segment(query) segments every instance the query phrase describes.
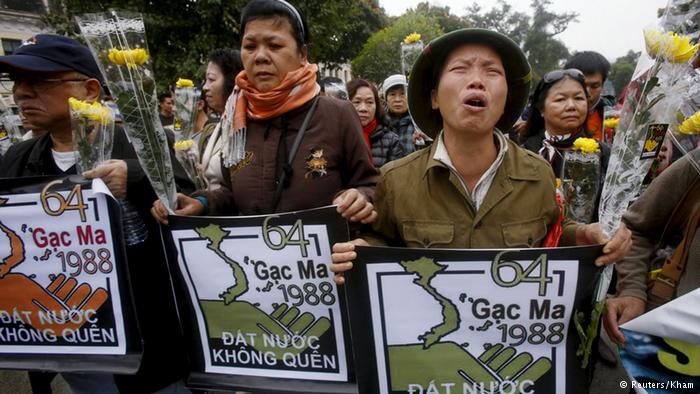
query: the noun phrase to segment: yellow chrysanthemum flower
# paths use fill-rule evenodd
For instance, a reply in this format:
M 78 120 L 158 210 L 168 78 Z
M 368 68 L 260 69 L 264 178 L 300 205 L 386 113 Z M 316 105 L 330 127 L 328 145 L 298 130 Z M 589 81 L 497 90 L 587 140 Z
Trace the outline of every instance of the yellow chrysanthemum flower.
M 419 33 L 415 32 L 413 32 L 405 37 L 404 39 L 404 43 L 408 45 L 419 41 L 421 40 L 421 36 Z
M 72 97 L 69 100 L 69 105 L 71 109 L 81 117 L 85 119 L 96 121 L 103 124 L 114 121 L 113 113 L 107 107 L 102 105 L 98 102 L 89 103 L 89 102 L 76 99 Z
M 646 140 L 644 146 L 644 150 L 647 152 L 652 152 L 657 148 L 658 144 L 658 142 L 654 140 L 650 139 L 648 140 Z
M 600 147 L 598 143 L 595 139 L 590 138 L 586 138 L 580 137 L 575 140 L 573 144 L 573 150 L 579 151 L 585 154 L 596 153 L 600 152 Z
M 608 118 L 604 120 L 604 127 L 607 129 L 615 129 L 618 127 L 620 120 L 619 118 Z
M 687 118 L 679 125 L 678 129 L 681 133 L 688 134 L 696 134 L 700 133 L 700 111 Z
M 652 30 L 648 30 L 644 32 L 646 48 L 649 55 L 653 58 L 662 58 L 674 63 L 686 63 L 694 57 L 698 50 L 699 44 L 691 45 L 689 36 L 680 36 L 673 32 L 661 32 Z
M 129 68 L 134 68 L 139 65 L 146 63 L 150 58 L 149 53 L 145 49 L 141 48 L 132 49 L 128 50 L 120 50 L 115 48 L 111 48 L 108 54 L 109 61 L 115 64 L 120 65 L 125 65 Z
M 174 148 L 177 151 L 184 151 L 189 149 L 193 147 L 194 145 L 194 140 L 190 139 L 186 140 L 175 141 Z
M 194 85 L 193 81 L 189 79 L 185 79 L 179 78 L 176 83 L 176 87 L 178 88 L 193 87 Z
M 72 97 L 70 97 L 69 100 L 69 105 L 71 109 L 77 112 L 78 111 L 82 111 L 87 110 L 90 108 L 90 104 L 85 101 L 79 100 Z

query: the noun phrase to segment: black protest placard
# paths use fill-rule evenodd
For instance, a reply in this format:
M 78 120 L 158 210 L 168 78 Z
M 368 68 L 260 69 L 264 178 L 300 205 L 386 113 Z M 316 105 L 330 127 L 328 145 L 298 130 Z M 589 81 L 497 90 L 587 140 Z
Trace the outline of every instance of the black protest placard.
M 0 307 L 0 367 L 60 371 L 94 371 L 118 373 L 133 373 L 138 369 L 141 355 L 141 345 L 131 299 L 120 219 L 120 207 L 114 199 L 106 194 L 106 186 L 99 180 L 92 182 L 75 176 L 66 178 L 24 178 L 0 180 Z
M 360 392 L 385 393 L 446 394 L 509 392 L 518 393 L 587 393 L 594 347 L 602 305 L 594 303 L 596 283 L 601 271 L 592 264 L 602 247 L 589 247 L 516 250 L 454 250 L 357 247 L 357 262 L 347 276 L 347 282 L 353 340 L 357 358 L 365 361 L 356 368 Z
M 178 301 L 186 337 L 191 338 L 189 345 L 193 366 L 188 384 L 198 387 L 301 392 L 351 392 L 355 390 L 350 365 L 349 336 L 344 328 L 343 300 L 338 291 L 329 268 L 331 245 L 348 239 L 347 224 L 333 206 L 312 210 L 265 216 L 243 217 L 185 217 L 173 216 L 169 218 L 171 241 L 177 256 L 170 256 L 171 269 L 175 272 Z

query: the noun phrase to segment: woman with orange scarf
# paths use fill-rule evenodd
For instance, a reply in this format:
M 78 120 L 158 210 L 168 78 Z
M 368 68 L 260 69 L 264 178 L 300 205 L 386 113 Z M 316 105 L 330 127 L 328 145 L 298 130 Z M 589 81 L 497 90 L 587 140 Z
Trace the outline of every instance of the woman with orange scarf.
M 236 78 L 236 87 L 228 100 L 222 122 L 224 167 L 228 169 L 230 183 L 218 190 L 196 192 L 192 198 L 179 193 L 177 215 L 248 215 L 299 210 L 334 204 L 345 218 L 355 222 L 370 223 L 376 216 L 371 201 L 378 174 L 369 157 L 362 135 L 362 127 L 353 107 L 349 102 L 319 96 L 320 88 L 316 81 L 317 66 L 307 61 L 308 28 L 300 13 L 284 0 L 251 0 L 243 10 L 241 18 L 242 44 L 241 53 L 244 69 Z M 164 224 L 167 220 L 167 209 L 157 201 L 152 210 L 155 217 Z

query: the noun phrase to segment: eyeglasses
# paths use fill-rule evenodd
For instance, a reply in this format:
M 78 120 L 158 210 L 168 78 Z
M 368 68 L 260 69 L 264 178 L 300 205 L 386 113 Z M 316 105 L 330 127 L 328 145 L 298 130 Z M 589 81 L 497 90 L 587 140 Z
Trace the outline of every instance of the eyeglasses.
M 47 78 L 19 77 L 10 75 L 9 78 L 2 78 L 2 84 L 4 89 L 9 90 L 14 94 L 18 87 L 22 83 L 27 83 L 35 92 L 40 93 L 46 91 L 63 83 L 72 82 L 83 82 L 88 80 L 90 78 Z
M 560 80 L 566 76 L 582 81 L 585 81 L 585 77 L 583 73 L 579 70 L 574 68 L 558 70 L 551 71 L 544 75 L 543 80 L 545 83 L 549 84 Z

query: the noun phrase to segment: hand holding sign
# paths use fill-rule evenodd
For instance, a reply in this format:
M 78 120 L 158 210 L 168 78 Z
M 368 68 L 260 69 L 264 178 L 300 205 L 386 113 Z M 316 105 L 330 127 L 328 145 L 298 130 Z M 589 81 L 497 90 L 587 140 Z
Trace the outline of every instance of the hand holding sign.
M 357 238 L 348 242 L 338 243 L 334 244 L 332 248 L 332 265 L 330 266 L 330 270 L 335 273 L 335 283 L 342 286 L 345 282 L 344 272 L 353 268 L 353 262 L 357 257 L 355 250 L 355 246 L 370 246 L 367 242 L 361 238 Z
M 597 258 L 594 263 L 598 266 L 603 266 L 621 260 L 628 252 L 632 245 L 631 231 L 626 226 L 624 222 L 621 222 L 617 230 L 610 239 L 606 237 L 601 228 L 599 223 L 593 223 L 579 226 L 576 230 L 576 245 L 583 245 L 605 244 L 603 251 L 603 255 Z
M 91 170 L 83 172 L 83 176 L 88 179 L 97 178 L 101 178 L 107 186 L 113 195 L 117 198 L 125 198 L 127 193 L 127 180 L 128 168 L 125 161 L 112 159 L 113 160 L 108 160 Z

